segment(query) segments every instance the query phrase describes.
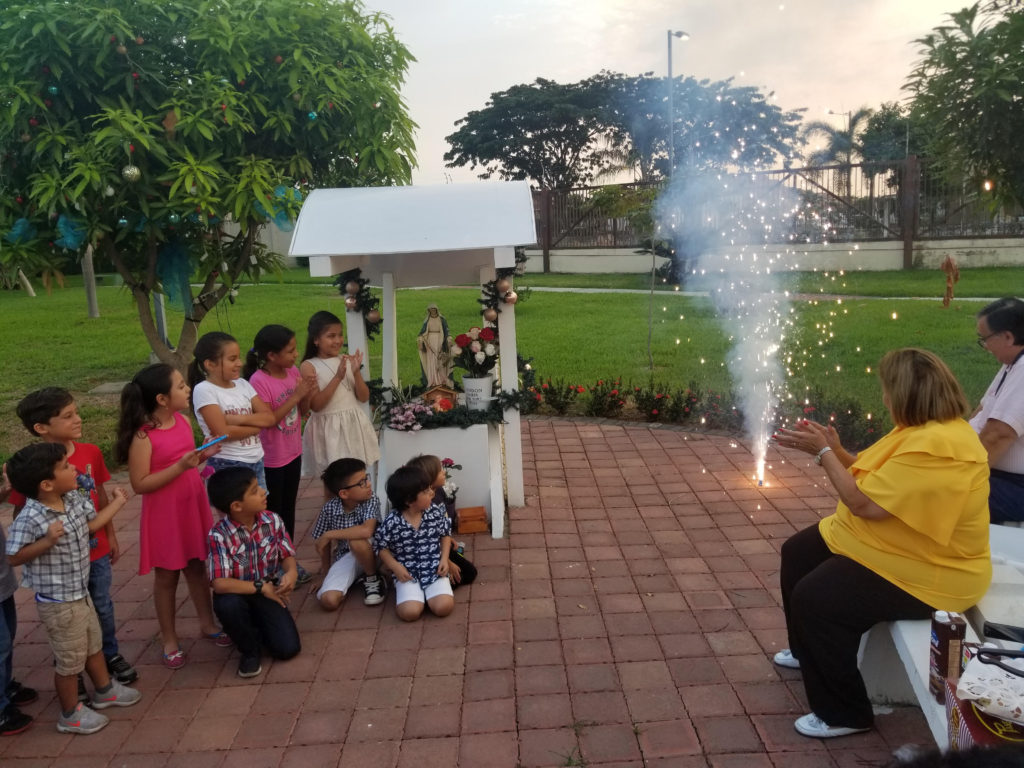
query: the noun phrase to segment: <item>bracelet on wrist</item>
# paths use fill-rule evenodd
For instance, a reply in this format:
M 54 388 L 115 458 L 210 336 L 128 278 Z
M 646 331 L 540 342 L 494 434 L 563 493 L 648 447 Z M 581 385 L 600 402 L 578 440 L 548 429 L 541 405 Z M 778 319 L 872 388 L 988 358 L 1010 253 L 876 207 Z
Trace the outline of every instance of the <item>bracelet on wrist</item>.
M 816 464 L 821 465 L 823 457 L 828 453 L 832 452 L 833 449 L 829 446 L 825 446 L 816 454 L 815 459 Z

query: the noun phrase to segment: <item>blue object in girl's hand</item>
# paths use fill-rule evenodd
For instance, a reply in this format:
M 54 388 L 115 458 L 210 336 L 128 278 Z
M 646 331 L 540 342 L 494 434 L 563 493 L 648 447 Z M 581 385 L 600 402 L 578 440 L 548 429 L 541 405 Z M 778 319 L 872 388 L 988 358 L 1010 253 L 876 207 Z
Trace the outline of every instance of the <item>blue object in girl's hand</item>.
M 196 450 L 200 452 L 227 439 L 227 435 L 223 435 L 216 438 L 210 440 L 197 448 Z

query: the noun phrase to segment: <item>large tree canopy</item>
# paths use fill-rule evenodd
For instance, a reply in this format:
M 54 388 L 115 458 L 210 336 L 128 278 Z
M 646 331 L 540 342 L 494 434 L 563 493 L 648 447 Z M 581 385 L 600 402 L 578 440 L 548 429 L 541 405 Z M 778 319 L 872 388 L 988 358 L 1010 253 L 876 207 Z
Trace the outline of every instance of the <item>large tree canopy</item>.
M 1024 101 L 1020 90 L 1024 77 L 1024 7 L 1021 3 L 993 0 L 984 4 L 979 3 L 950 15 L 950 23 L 936 28 L 918 41 L 922 47 L 922 57 L 911 74 L 907 86 L 913 95 L 913 115 L 930 125 L 929 156 L 953 177 L 992 180 L 995 201 L 1024 204 Z
M 7 269 L 36 269 L 68 253 L 77 257 L 90 244 L 120 272 L 138 307 L 141 325 L 158 357 L 180 367 L 190 358 L 200 322 L 243 274 L 256 277 L 275 260 L 259 245 L 258 232 L 270 220 L 287 229 L 309 187 L 406 183 L 411 176 L 412 125 L 398 92 L 411 57 L 379 15 L 365 12 L 358 0 L 35 0 L 4 4 L 0 15 L 0 259 Z M 156 333 L 150 299 L 162 291 L 185 313 L 173 350 Z
M 631 171 L 638 180 L 653 181 L 666 175 L 668 168 L 667 80 L 647 74 L 636 76 L 603 72 L 574 84 L 562 84 L 542 79 L 492 94 L 486 106 L 457 121 L 458 130 L 446 138 L 452 149 L 444 155 L 448 167 L 482 168 L 481 178 L 528 179 L 540 188 L 562 188 L 584 185 L 605 172 Z M 799 112 L 783 112 L 755 88 L 733 86 L 731 80 L 716 82 L 674 78 L 673 135 L 677 168 L 693 172 L 717 168 L 750 169 L 790 158 L 796 137 Z

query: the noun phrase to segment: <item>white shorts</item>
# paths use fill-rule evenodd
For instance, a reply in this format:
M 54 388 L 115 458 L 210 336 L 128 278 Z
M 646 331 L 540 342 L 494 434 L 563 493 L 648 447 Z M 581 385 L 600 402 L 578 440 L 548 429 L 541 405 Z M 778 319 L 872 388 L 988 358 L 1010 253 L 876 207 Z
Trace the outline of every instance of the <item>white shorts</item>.
M 420 585 L 418 581 L 414 579 L 407 582 L 394 581 L 396 600 L 396 604 L 412 601 L 423 603 L 437 596 L 444 595 L 453 596 L 453 590 L 449 580 L 447 576 L 438 578 L 424 589 Z
M 325 592 L 336 591 L 346 595 L 357 577 L 363 574 L 363 570 L 350 550 L 331 565 L 316 596 L 319 600 Z

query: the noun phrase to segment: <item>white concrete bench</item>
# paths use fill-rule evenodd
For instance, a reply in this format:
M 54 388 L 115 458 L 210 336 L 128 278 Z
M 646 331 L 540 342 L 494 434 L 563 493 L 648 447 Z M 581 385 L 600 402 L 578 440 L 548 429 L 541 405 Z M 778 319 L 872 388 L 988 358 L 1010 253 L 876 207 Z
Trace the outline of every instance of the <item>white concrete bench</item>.
M 945 706 L 936 701 L 929 689 L 930 620 L 883 622 L 865 634 L 861 646 L 861 671 L 872 703 L 914 705 L 920 706 L 938 747 L 948 748 L 948 734 Z M 968 621 L 967 640 L 974 642 L 983 639 L 982 630 L 985 620 L 1024 627 L 1024 528 L 992 525 L 990 533 L 990 544 L 993 560 L 993 582 L 989 590 L 975 607 L 966 612 Z M 1015 647 L 1013 643 L 993 642 L 1008 647 Z

